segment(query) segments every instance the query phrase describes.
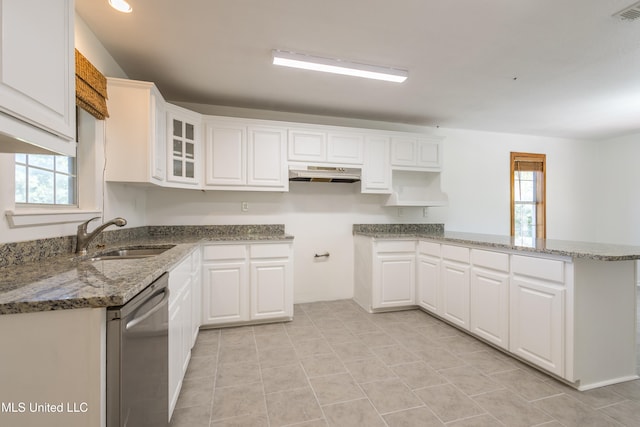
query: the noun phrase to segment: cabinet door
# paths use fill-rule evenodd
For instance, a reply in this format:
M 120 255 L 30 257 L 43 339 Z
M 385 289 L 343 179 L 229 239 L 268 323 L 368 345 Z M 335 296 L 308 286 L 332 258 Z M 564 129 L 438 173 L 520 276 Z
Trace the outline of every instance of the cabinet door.
M 326 138 L 326 133 L 308 130 L 289 130 L 288 139 L 288 160 L 318 162 L 326 162 L 327 156 Z
M 443 260 L 441 270 L 441 314 L 444 318 L 465 329 L 469 330 L 469 293 L 470 265 L 448 260 Z
M 416 166 L 417 162 L 417 139 L 410 137 L 393 137 L 391 143 L 391 164 L 394 166 Z
M 417 141 L 417 153 L 416 166 L 426 168 L 441 168 L 441 147 L 439 141 L 435 141 L 419 138 Z
M 206 174 L 205 185 L 229 185 L 234 186 L 246 184 L 246 128 L 242 126 L 207 125 L 206 136 Z
M 286 164 L 286 132 L 284 129 L 270 128 L 248 127 L 248 167 L 247 186 L 272 187 L 273 189 L 286 190 L 288 187 L 288 180 Z
M 560 376 L 564 375 L 564 358 L 565 322 L 564 318 L 565 288 L 560 285 L 549 282 L 517 276 L 512 278 L 511 282 L 510 303 L 510 351 L 522 358 Z
M 209 325 L 249 320 L 248 304 L 249 298 L 246 260 L 237 261 L 203 265 L 203 312 L 202 325 Z
M 180 303 L 181 317 L 181 328 L 182 330 L 180 334 L 181 342 L 180 341 L 181 349 L 181 360 L 182 378 L 186 372 L 190 358 L 192 344 L 192 285 L 189 279 L 189 284 L 185 288 L 181 296 Z
M 183 308 L 180 302 L 180 295 L 176 295 L 177 300 L 169 306 L 168 352 L 168 377 L 169 399 L 169 412 L 168 416 L 171 417 L 177 401 L 181 387 L 183 377 L 182 360 L 183 362 L 182 349 L 182 334 L 183 330 L 181 326 L 181 320 L 183 316 Z
M 470 294 L 470 331 L 490 342 L 507 350 L 508 348 L 509 314 L 509 303 L 508 299 L 509 291 L 509 278 L 507 273 L 477 267 L 473 267 L 471 271 Z
M 390 155 L 390 139 L 387 137 L 367 137 L 365 141 L 364 152 L 364 161 L 362 171 L 361 193 L 392 193 L 391 182 L 391 171 L 389 155 Z
M 374 273 L 374 283 L 372 291 L 372 308 L 378 308 L 408 306 L 415 304 L 415 253 L 410 254 L 379 254 L 376 261 L 377 267 Z
M 74 9 L 72 0 L 1 0 L 0 8 L 0 109 L 19 119 L 60 136 L 69 141 L 75 141 L 74 26 Z M 69 149 L 75 149 L 75 143 L 69 143 Z
M 433 313 L 439 313 L 438 293 L 439 295 L 441 262 L 440 258 L 426 255 L 420 255 L 418 261 L 417 302 L 419 306 Z
M 164 181 L 166 174 L 167 155 L 166 146 L 166 126 L 164 102 L 163 99 L 151 91 L 150 99 L 151 107 L 150 111 L 152 115 L 150 119 L 150 125 L 152 129 L 150 136 L 152 143 L 150 144 L 151 150 L 151 178 L 160 181 Z
M 328 136 L 327 153 L 327 161 L 331 163 L 358 164 L 363 164 L 363 135 L 353 134 L 330 133 Z
M 288 259 L 277 259 L 273 260 L 253 260 L 250 262 L 251 268 L 251 292 L 250 296 L 251 304 L 251 320 L 257 320 L 275 318 L 292 317 L 293 302 L 292 301 L 292 285 L 289 279 L 289 271 L 290 267 Z
M 168 104 L 168 165 L 167 181 L 190 184 L 199 184 L 200 146 L 200 129 L 201 125 L 199 117 L 191 117 L 188 111 L 181 108 Z

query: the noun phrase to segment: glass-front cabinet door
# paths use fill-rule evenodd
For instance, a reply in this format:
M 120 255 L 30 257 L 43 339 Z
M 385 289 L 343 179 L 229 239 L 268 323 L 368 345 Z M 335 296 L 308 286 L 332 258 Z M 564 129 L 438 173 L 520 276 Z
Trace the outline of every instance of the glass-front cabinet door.
M 167 109 L 168 148 L 167 152 L 168 162 L 167 166 L 168 172 L 168 181 L 172 182 L 197 185 L 200 181 L 200 154 L 201 139 L 200 135 L 201 121 L 201 115 L 174 105 L 168 104 Z

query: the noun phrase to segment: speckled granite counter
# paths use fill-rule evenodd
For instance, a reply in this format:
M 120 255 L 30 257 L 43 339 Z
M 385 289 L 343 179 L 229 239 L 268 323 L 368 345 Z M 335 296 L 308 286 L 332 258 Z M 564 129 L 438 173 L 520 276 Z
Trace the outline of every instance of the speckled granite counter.
M 536 239 L 534 245 L 528 247 L 510 236 L 495 235 L 445 231 L 442 224 L 354 224 L 352 233 L 380 239 L 419 238 L 434 240 L 451 243 L 457 243 L 466 245 L 525 252 L 607 261 L 620 261 L 640 259 L 640 246 L 615 245 L 609 244 L 547 239 Z
M 258 241 L 291 240 L 293 236 L 284 233 L 284 225 L 253 226 L 158 226 L 116 230 L 104 233 L 98 247 L 93 244 L 89 256 L 75 257 L 66 243 L 59 246 L 59 241 L 64 238 L 52 239 L 56 249 L 47 248 L 47 240 L 1 245 L 0 254 L 6 266 L 0 268 L 0 314 L 18 313 L 87 307 L 106 307 L 123 305 L 161 275 L 175 266 L 203 242 Z M 90 257 L 116 247 L 159 246 L 176 245 L 162 254 L 148 258 L 123 260 L 91 261 Z M 58 248 L 67 249 L 67 253 L 55 253 Z

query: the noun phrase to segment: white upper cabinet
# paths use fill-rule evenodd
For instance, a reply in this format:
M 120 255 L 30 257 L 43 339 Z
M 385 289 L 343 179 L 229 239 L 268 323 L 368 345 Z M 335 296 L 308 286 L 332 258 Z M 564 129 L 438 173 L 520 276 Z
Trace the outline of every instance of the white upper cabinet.
M 106 174 L 106 181 L 138 183 L 149 183 L 164 185 L 167 159 L 165 127 L 166 129 L 165 101 L 153 83 L 113 78 L 109 78 L 107 83 L 109 96 L 107 104 L 111 116 L 106 119 L 106 155 L 107 159 Z
M 167 181 L 195 186 L 200 183 L 201 148 L 201 138 L 202 116 L 198 113 L 167 103 Z
M 388 194 L 392 192 L 391 177 L 390 154 L 390 138 L 386 136 L 367 136 L 365 139 L 364 152 L 364 160 L 362 170 L 361 193 L 384 193 Z
M 394 169 L 436 171 L 440 171 L 442 158 L 441 145 L 441 138 L 421 136 L 405 135 L 407 136 L 393 136 L 391 144 L 391 164 Z
M 319 126 L 315 129 L 289 129 L 288 134 L 289 138 L 288 149 L 288 160 L 316 163 L 359 165 L 363 164 L 364 148 L 364 134 L 355 132 L 325 131 Z
M 267 191 L 288 191 L 288 180 L 286 162 L 286 146 L 287 136 L 286 129 L 277 127 L 263 126 L 246 121 L 231 121 L 207 120 L 205 125 L 206 141 L 205 174 L 205 188 L 212 189 Z
M 75 156 L 75 138 L 74 13 L 73 0 L 0 0 L 0 111 L 8 115 L 0 115 L 0 133 L 10 138 L 0 138 L 0 151 L 16 151 L 11 145 L 19 139 L 41 148 L 66 155 Z

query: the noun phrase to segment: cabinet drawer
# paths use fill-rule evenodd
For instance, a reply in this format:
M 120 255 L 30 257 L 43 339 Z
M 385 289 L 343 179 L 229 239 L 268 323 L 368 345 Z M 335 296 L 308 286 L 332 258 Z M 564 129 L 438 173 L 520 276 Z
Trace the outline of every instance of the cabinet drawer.
M 461 262 L 465 263 L 469 263 L 469 256 L 470 258 L 469 252 L 470 252 L 469 248 L 457 246 L 444 245 L 443 244 L 441 248 L 442 258 Z
M 421 241 L 418 243 L 419 253 L 429 255 L 436 257 L 440 257 L 441 253 L 441 244 L 437 243 Z
M 407 241 L 406 239 L 401 241 L 380 241 L 376 242 L 376 250 L 378 253 L 385 252 L 414 252 L 416 244 L 414 240 Z
M 518 274 L 541 279 L 564 283 L 564 262 L 559 260 L 546 259 L 542 258 L 513 255 L 511 262 L 511 269 L 514 274 Z
M 289 257 L 290 253 L 290 245 L 285 243 L 280 244 L 257 244 L 251 245 L 250 250 L 250 255 L 251 259 L 260 258 L 284 258 Z
M 509 271 L 509 256 L 508 254 L 489 251 L 475 249 L 471 249 L 471 261 L 473 265 L 478 266 L 484 267 L 500 271 L 507 272 Z
M 246 245 L 228 245 L 223 244 L 219 245 L 208 245 L 204 246 L 203 251 L 203 260 L 217 260 L 240 259 L 245 259 L 247 252 Z

